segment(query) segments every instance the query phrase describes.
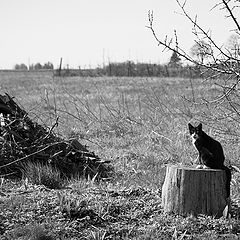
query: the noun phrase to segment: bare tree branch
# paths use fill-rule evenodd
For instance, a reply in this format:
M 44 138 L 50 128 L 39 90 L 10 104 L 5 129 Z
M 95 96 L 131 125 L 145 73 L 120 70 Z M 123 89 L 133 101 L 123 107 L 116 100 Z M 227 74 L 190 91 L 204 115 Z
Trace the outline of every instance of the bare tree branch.
M 166 36 L 163 41 L 156 33 L 153 24 L 154 19 L 153 12 L 149 12 L 149 26 L 147 26 L 150 30 L 154 38 L 159 46 L 163 46 L 164 50 L 168 50 L 176 52 L 178 56 L 184 59 L 200 69 L 201 73 L 205 79 L 203 83 L 207 80 L 210 85 L 214 85 L 220 91 L 215 95 L 207 99 L 202 96 L 197 98 L 195 93 L 192 95 L 192 99 L 187 99 L 187 97 L 182 97 L 186 100 L 193 106 L 198 105 L 198 109 L 201 106 L 205 106 L 205 110 L 201 113 L 199 113 L 201 117 L 209 122 L 215 123 L 227 119 L 238 124 L 240 121 L 240 92 L 239 88 L 240 82 L 240 56 L 238 50 L 239 48 L 234 49 L 234 55 L 229 48 L 225 49 L 224 45 L 219 45 L 212 36 L 211 31 L 209 30 L 205 30 L 198 22 L 197 14 L 192 18 L 186 9 L 186 0 L 181 3 L 180 0 L 175 0 L 182 12 L 181 15 L 185 16 L 193 26 L 193 30 L 192 32 L 195 37 L 195 44 L 199 52 L 195 54 L 188 53 L 180 46 L 176 30 L 174 32 L 174 41 Z M 238 29 L 233 29 L 239 37 L 240 33 L 240 25 L 234 13 L 234 10 L 239 7 L 240 0 L 219 0 L 219 3 L 215 4 L 211 10 L 218 7 L 220 11 L 227 10 L 228 16 L 226 16 L 233 20 L 234 26 Z M 237 135 L 228 127 L 224 127 L 226 134 Z M 208 113 L 205 112 L 206 108 Z
M 229 12 L 230 16 L 234 22 L 237 27 L 237 28 L 240 33 L 240 26 L 236 18 L 233 13 L 234 8 L 234 6 L 231 10 L 228 3 L 231 1 L 222 0 L 223 3 L 228 12 Z

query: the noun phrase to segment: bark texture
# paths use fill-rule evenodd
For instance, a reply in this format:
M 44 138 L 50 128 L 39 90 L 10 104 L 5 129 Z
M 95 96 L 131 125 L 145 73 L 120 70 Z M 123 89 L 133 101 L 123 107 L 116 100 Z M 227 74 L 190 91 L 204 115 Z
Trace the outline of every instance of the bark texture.
M 227 199 L 226 182 L 226 174 L 224 170 L 206 169 L 199 169 L 172 165 L 168 165 L 166 169 L 166 174 L 164 183 L 162 189 L 162 204 L 164 212 L 177 214 L 184 215 L 192 214 L 193 215 L 204 214 L 212 216 L 220 217 L 227 214 L 224 212 L 229 203 L 229 199 Z

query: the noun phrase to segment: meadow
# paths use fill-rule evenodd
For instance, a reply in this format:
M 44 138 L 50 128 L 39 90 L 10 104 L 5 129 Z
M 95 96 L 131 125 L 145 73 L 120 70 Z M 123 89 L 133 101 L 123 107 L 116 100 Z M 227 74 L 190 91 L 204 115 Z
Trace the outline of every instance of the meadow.
M 221 116 L 227 112 L 227 107 L 223 110 L 222 106 L 208 104 L 213 100 L 221 95 L 221 88 L 212 81 L 204 81 L 200 79 L 120 77 L 55 77 L 51 71 L 27 72 L 1 71 L 0 76 L 0 85 L 1 93 L 8 92 L 28 112 L 31 119 L 51 129 L 59 116 L 58 126 L 54 128 L 55 133 L 65 138 L 75 137 L 98 155 L 101 159 L 109 161 L 115 170 L 107 178 L 97 183 L 92 180 L 76 179 L 68 180 L 64 188 L 59 190 L 49 189 L 43 186 L 37 186 L 26 180 L 15 182 L 3 178 L 0 187 L 2 194 L 0 201 L 0 227 L 1 239 L 238 239 L 240 232 L 240 208 L 238 199 L 239 191 L 239 174 L 234 172 L 232 187 L 233 211 L 231 219 L 217 219 L 208 216 L 188 217 L 165 215 L 161 207 L 161 188 L 164 180 L 166 163 L 191 165 L 198 154 L 192 145 L 187 128 L 187 122 L 196 123 L 202 121 L 204 130 L 221 142 L 225 151 L 227 164 L 239 165 L 239 133 L 237 121 Z M 73 216 L 78 213 L 78 217 Z

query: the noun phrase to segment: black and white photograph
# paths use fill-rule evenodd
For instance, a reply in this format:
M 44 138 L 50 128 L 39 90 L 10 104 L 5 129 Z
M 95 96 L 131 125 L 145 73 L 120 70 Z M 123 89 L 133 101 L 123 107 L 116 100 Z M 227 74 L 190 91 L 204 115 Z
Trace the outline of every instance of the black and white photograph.
M 240 0 L 120 0 L 0 0 L 0 240 L 199 240 L 240 240 Z

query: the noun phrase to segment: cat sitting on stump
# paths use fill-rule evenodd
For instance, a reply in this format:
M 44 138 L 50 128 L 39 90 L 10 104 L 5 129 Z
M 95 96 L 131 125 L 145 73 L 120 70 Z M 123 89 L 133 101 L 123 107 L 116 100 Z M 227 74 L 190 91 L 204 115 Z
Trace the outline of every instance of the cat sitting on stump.
M 227 197 L 231 196 L 230 195 L 230 191 L 231 173 L 230 169 L 224 165 L 224 161 L 225 159 L 223 149 L 220 143 L 205 133 L 202 129 L 202 125 L 201 122 L 198 126 L 194 127 L 189 123 L 188 125 L 193 144 L 196 148 L 197 149 L 199 154 L 198 159 L 198 164 L 197 168 L 221 169 L 226 171 L 227 183 L 226 190 L 227 188 Z

